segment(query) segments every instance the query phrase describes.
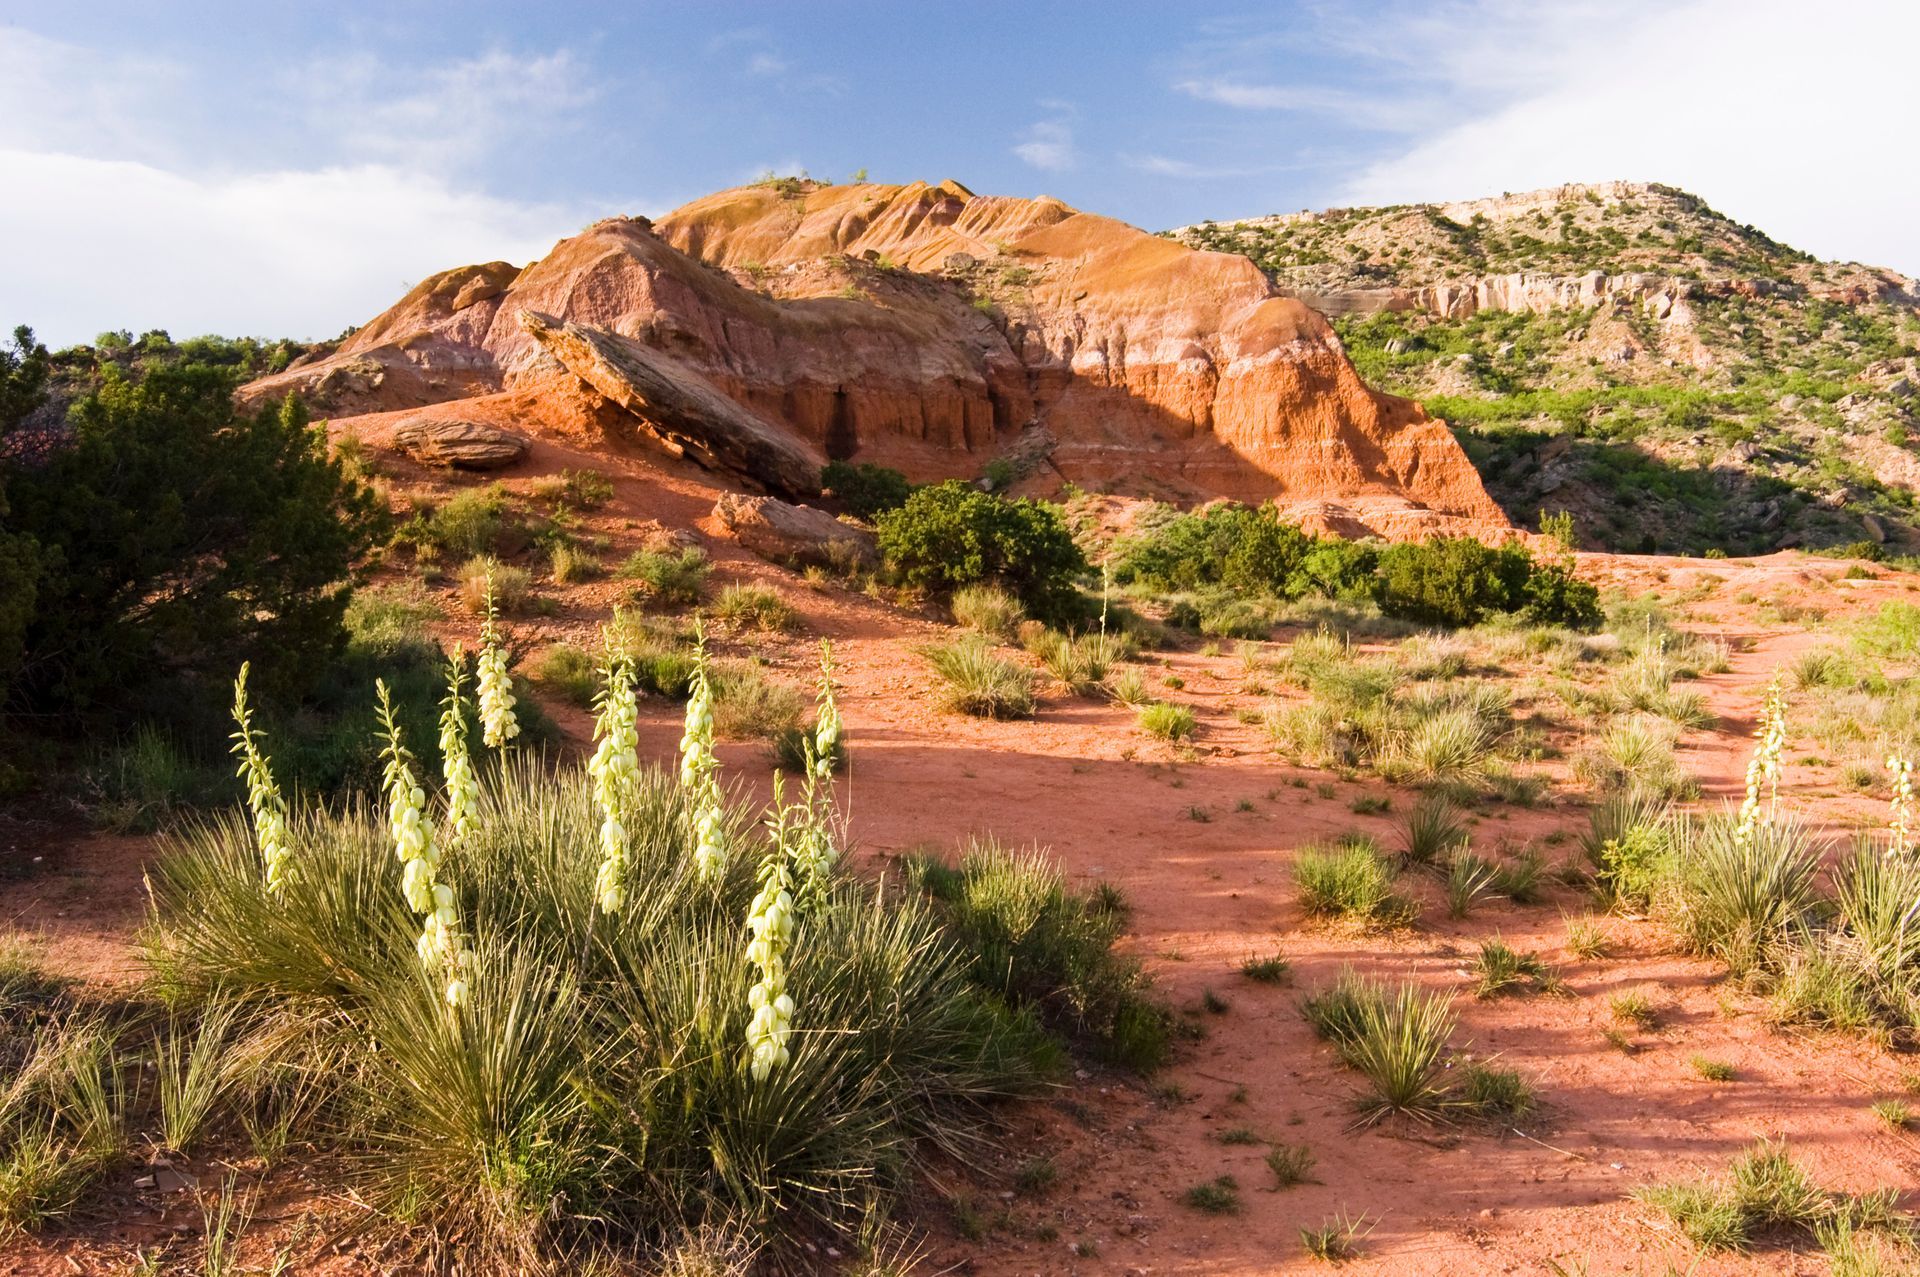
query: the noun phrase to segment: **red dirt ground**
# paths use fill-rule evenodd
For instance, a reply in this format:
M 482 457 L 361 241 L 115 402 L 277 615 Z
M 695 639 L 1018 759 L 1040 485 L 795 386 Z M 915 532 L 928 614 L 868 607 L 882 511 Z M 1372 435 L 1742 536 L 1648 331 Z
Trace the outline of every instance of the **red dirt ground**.
M 1255 1274 L 1311 1270 L 1297 1231 L 1337 1213 L 1366 1221 L 1356 1273 L 1636 1273 L 1826 1272 L 1823 1257 L 1778 1250 L 1703 1260 L 1674 1230 L 1624 1198 L 1635 1185 L 1717 1170 L 1759 1136 L 1785 1136 L 1824 1186 L 1854 1190 L 1920 1184 L 1920 1141 L 1878 1123 L 1868 1104 L 1898 1093 L 1902 1060 L 1853 1038 L 1780 1034 L 1714 965 L 1679 955 L 1651 922 L 1606 918 L 1616 956 L 1582 962 L 1565 951 L 1565 916 L 1586 913 L 1583 893 L 1556 885 L 1542 905 L 1488 904 L 1463 921 L 1447 920 L 1437 884 L 1422 885 L 1426 921 L 1400 936 L 1359 936 L 1304 921 L 1287 872 L 1298 847 L 1357 827 L 1393 844 L 1395 816 L 1352 814 L 1351 798 L 1390 787 L 1285 765 L 1233 711 L 1251 705 L 1237 657 L 1165 653 L 1201 725 L 1189 759 L 1137 731 L 1126 708 L 1050 693 L 1034 722 L 965 720 L 934 709 L 934 678 L 912 651 L 948 627 L 832 586 L 821 589 L 738 551 L 703 523 L 713 493 L 693 474 L 546 439 L 525 472 L 589 466 L 614 472 L 618 496 L 593 522 L 624 556 L 650 521 L 703 527 L 722 579 L 773 584 L 801 615 L 795 636 L 752 641 L 776 677 L 807 683 L 818 636 L 833 638 L 853 759 L 843 793 L 862 865 L 878 872 L 901 850 L 985 835 L 1048 847 L 1076 880 L 1116 882 L 1135 906 L 1126 946 L 1145 960 L 1163 994 L 1206 1032 L 1150 1083 L 1091 1071 L 1060 1096 L 1017 1108 L 1000 1168 L 1047 1153 L 1061 1172 L 1053 1189 L 1006 1201 L 1012 1183 L 942 1171 L 930 1186 L 926 1271 L 983 1274 Z M 1345 967 L 1460 992 L 1457 1041 L 1530 1077 L 1544 1110 L 1507 1133 L 1447 1128 L 1350 1130 L 1355 1079 L 1310 1032 L 1295 1004 Z M 1841 563 L 1784 556 L 1749 563 L 1588 557 L 1587 571 L 1634 591 L 1681 592 L 1711 574 L 1726 579 L 1695 607 L 1695 626 L 1734 641 L 1733 669 L 1701 681 L 1719 725 L 1687 736 L 1681 756 L 1714 803 L 1740 794 L 1753 714 L 1770 673 L 1820 638 L 1806 626 L 1763 626 L 1736 595 L 1820 605 L 1839 616 L 1916 587 L 1909 578 L 1840 582 Z M 0 888 L 0 923 L 39 937 L 50 965 L 93 982 L 137 980 L 130 942 L 145 908 L 141 869 L 152 842 L 16 821 L 0 825 L 0 844 L 46 858 Z M 133 1248 L 199 1211 L 178 1205 L 155 1219 L 150 1195 L 134 1210 L 0 1249 L 0 1274 L 127 1271 Z M 1557 964 L 1569 994 L 1476 1002 L 1467 968 L 1478 941 L 1494 933 Z M 1574 799 L 1531 810 L 1492 805 L 1477 814 L 1476 843 L 1517 846 L 1585 826 L 1576 788 Z M 519 642 L 589 641 L 619 588 L 607 582 L 568 590 L 556 617 L 513 626 Z M 1828 769 L 1793 765 L 1783 786 L 1839 832 L 1876 806 L 1839 788 Z M 1316 1181 L 1275 1193 L 1259 1146 L 1223 1145 L 1220 1133 L 1235 1127 L 1313 1148 Z M 1610 995 L 1637 987 L 1655 994 L 1662 1021 L 1626 1054 L 1604 1040 Z M 1202 1215 L 1180 1201 L 1185 1189 L 1227 1173 L 1241 1184 L 1243 1213 Z M 1000 1220 L 982 1241 L 959 1236 L 937 1199 L 962 1192 Z M 680 728 L 672 706 L 648 704 L 642 755 L 669 758 Z M 1244 958 L 1275 954 L 1292 961 L 1291 985 L 1260 986 L 1238 973 Z M 309 1261 L 297 1271 L 391 1272 L 376 1254 Z M 765 772 L 759 745 L 722 746 L 734 776 Z M 1705 1083 L 1687 1064 L 1695 1053 L 1732 1064 L 1736 1082 Z M 340 1201 L 276 1177 L 273 1201 Z M 551 712 L 578 741 L 589 729 L 584 714 L 556 704 Z M 385 466 L 400 484 L 425 478 L 397 460 Z M 1208 989 L 1228 1004 L 1219 1014 L 1196 1009 Z M 287 1234 L 263 1206 L 268 1239 Z

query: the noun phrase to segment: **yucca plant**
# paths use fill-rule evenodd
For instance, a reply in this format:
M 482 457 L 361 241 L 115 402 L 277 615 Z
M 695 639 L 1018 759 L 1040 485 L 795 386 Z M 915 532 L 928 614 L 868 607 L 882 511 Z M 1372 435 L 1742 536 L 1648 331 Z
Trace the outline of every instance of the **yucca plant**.
M 1784 814 L 1749 825 L 1725 816 L 1683 820 L 1673 826 L 1680 877 L 1677 924 L 1690 949 L 1724 961 L 1735 974 L 1744 974 L 1761 965 L 1776 944 L 1803 920 L 1810 905 L 1819 856 L 1806 825 L 1795 816 Z
M 1467 827 L 1459 808 L 1443 794 L 1429 793 L 1417 800 L 1401 826 L 1405 858 L 1412 864 L 1428 865 L 1447 858 L 1466 843 L 1468 836 Z
M 1329 847 L 1301 849 L 1292 868 L 1301 906 L 1308 916 L 1349 918 L 1370 925 L 1392 926 L 1408 924 L 1417 913 L 1416 903 L 1394 891 L 1394 866 L 1366 839 L 1349 839 Z
M 1370 1125 L 1395 1114 L 1428 1121 L 1443 1115 L 1449 1101 L 1441 1080 L 1444 1051 L 1456 1021 L 1448 997 L 1439 993 L 1428 993 L 1409 983 L 1381 996 L 1361 1000 L 1349 1033 L 1337 1043 L 1343 1060 L 1366 1078 L 1374 1092 L 1355 1101 L 1361 1123 Z
M 1032 672 L 998 655 L 986 640 L 978 636 L 968 636 L 952 643 L 923 649 L 923 655 L 946 684 L 944 704 L 953 711 L 988 718 L 1024 718 L 1033 715 L 1035 701 Z

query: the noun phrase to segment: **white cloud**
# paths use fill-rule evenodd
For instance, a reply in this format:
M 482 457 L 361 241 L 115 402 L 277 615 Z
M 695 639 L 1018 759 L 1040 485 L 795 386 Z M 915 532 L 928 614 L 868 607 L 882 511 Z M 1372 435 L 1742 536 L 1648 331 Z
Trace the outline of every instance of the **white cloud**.
M 1294 112 L 1336 116 L 1347 123 L 1384 131 L 1418 131 L 1432 106 L 1418 99 L 1372 96 L 1308 84 L 1277 85 L 1214 77 L 1184 79 L 1175 84 L 1175 89 L 1194 98 L 1243 110 Z
M 420 68 L 395 66 L 366 55 L 315 61 L 291 76 L 307 104 L 311 128 L 338 139 L 339 152 L 349 163 L 394 162 L 435 172 L 466 170 L 515 146 L 540 141 L 574 125 L 581 109 L 593 101 L 599 90 L 590 73 L 568 50 L 525 56 L 498 50 L 476 57 Z
M 1920 6 L 1856 0 L 1692 0 L 1605 13 L 1492 3 L 1476 7 L 1479 20 L 1427 29 L 1415 51 L 1462 95 L 1485 92 L 1488 75 L 1503 92 L 1498 103 L 1439 119 L 1419 142 L 1363 168 L 1336 197 L 1343 204 L 1462 198 L 1579 181 L 1626 179 L 1662 181 L 1691 190 L 1728 215 L 1820 256 L 1857 259 L 1920 274 L 1920 175 L 1902 138 L 1920 113 L 1920 82 L 1870 52 L 1920 48 Z
M 1032 167 L 1051 172 L 1063 171 L 1077 164 L 1073 126 L 1065 119 L 1054 119 L 1034 123 L 1026 131 L 1024 140 L 1012 148 L 1013 154 Z
M 100 53 L 17 28 L 0 27 L 0 114 L 8 136 L 46 150 L 78 150 L 119 155 L 148 155 L 163 148 L 166 128 L 151 109 L 153 102 L 181 96 L 191 85 L 186 69 L 158 57 Z
M 437 180 L 377 165 L 199 180 L 136 162 L 0 150 L 0 187 L 21 196 L 0 201 L 0 245 L 9 245 L 2 263 L 7 325 L 28 322 L 51 345 L 82 341 L 107 328 L 165 328 L 177 336 L 210 332 L 323 338 L 374 316 L 427 274 L 473 261 L 533 259 L 589 219 L 585 211 L 491 199 Z

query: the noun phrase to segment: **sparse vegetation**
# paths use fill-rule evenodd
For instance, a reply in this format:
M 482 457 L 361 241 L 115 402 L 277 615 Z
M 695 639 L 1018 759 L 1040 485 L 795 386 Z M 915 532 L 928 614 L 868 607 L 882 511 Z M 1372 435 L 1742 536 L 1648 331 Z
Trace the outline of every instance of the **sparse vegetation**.
M 1036 704 L 1031 671 L 998 655 L 985 639 L 975 635 L 951 643 L 924 648 L 922 653 L 946 685 L 942 701 L 951 711 L 989 718 L 1023 718 L 1032 716 Z

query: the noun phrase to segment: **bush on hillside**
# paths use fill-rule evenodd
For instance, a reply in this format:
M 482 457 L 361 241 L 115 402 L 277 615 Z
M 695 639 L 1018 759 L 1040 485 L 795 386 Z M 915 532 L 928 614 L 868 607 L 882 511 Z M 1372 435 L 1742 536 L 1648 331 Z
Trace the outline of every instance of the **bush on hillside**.
M 903 473 L 896 470 L 868 463 L 856 465 L 842 461 L 831 461 L 822 468 L 821 487 L 846 506 L 848 512 L 861 519 L 871 521 L 881 514 L 905 504 L 913 488 Z
M 46 355 L 23 327 L 0 362 L 0 487 L 9 525 L 0 549 L 0 650 L 0 666 L 14 666 L 9 702 L 29 712 L 84 710 L 125 701 L 131 691 L 252 660 L 264 686 L 305 685 L 337 654 L 356 564 L 378 542 L 385 516 L 370 492 L 348 476 L 296 399 L 247 414 L 234 406 L 235 375 L 225 368 L 187 364 L 148 366 L 136 380 L 111 367 L 60 424 L 26 426 L 46 399 Z
M 879 545 L 887 561 L 909 585 L 944 592 L 975 584 L 997 582 L 1017 595 L 1036 616 L 1057 617 L 1071 610 L 1076 600 L 1072 581 L 1088 565 L 1056 508 L 1031 499 L 1007 500 L 988 495 L 963 482 L 953 480 L 916 489 L 903 505 L 880 516 L 878 524 Z

